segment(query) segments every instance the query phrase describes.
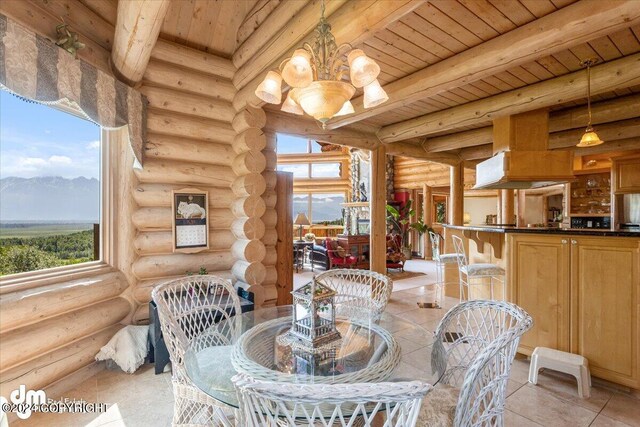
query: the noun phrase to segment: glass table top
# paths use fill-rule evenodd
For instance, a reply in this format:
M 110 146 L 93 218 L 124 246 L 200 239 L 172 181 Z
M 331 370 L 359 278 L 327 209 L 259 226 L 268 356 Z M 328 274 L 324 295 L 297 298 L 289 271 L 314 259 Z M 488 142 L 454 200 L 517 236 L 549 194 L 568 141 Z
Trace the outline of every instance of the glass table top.
M 294 306 L 280 306 L 244 313 L 205 331 L 191 342 L 185 354 L 185 365 L 186 373 L 195 385 L 207 394 L 225 404 L 237 407 L 238 403 L 231 378 L 240 371 L 258 379 L 279 382 L 336 384 L 343 383 L 419 380 L 436 385 L 438 378 L 431 371 L 431 351 L 434 335 L 420 326 L 396 316 L 384 312 L 377 320 L 336 318 L 336 327 L 342 337 L 327 347 L 330 351 L 311 353 L 300 348 L 286 333 L 290 330 Z M 219 330 L 225 333 L 224 345 L 219 345 L 221 340 Z

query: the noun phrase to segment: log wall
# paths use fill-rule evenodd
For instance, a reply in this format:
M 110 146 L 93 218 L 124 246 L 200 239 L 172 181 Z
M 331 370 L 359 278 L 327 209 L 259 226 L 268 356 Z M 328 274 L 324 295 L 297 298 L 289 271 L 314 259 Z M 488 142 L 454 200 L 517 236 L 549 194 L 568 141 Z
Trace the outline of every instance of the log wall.
M 113 268 L 102 268 L 99 272 L 62 283 L 45 284 L 31 289 L 4 293 L 0 299 L 0 340 L 2 347 L 0 354 L 0 395 L 6 397 L 22 383 L 29 389 L 41 389 L 92 364 L 96 354 L 121 327 L 120 323 L 125 320 L 132 310 L 131 302 L 123 294 L 129 286 L 122 273 Z
M 417 159 L 413 159 L 395 156 L 394 159 L 394 170 L 393 181 L 395 190 L 404 189 L 421 189 L 424 184 L 431 187 L 445 187 L 449 186 L 450 176 L 449 166 Z M 469 188 L 473 186 L 475 182 L 475 170 L 464 168 L 464 176 L 465 188 Z
M 134 277 L 131 294 L 137 305 L 132 321 L 145 324 L 148 320 L 148 307 L 152 289 L 160 283 L 198 270 L 203 267 L 210 273 L 231 279 L 237 256 L 256 249 L 254 245 L 239 246 L 232 230 L 235 224 L 239 197 L 233 189 L 237 178 L 236 171 L 260 166 L 260 159 L 251 158 L 239 159 L 234 147 L 237 133 L 232 124 L 236 115 L 231 103 L 235 90 L 229 80 L 230 61 L 208 55 L 219 67 L 202 67 L 203 54 L 194 50 L 160 41 L 157 46 L 159 53 L 153 52 L 139 90 L 148 97 L 149 104 L 147 128 L 148 138 L 146 146 L 144 167 L 134 171 L 139 184 L 131 192 L 137 206 L 130 219 L 136 231 L 133 241 L 134 260 L 131 269 Z M 195 254 L 174 253 L 172 231 L 172 191 L 187 187 L 198 188 L 209 193 L 209 249 Z
M 277 275 L 275 191 L 276 179 L 275 134 L 264 134 L 265 114 L 261 109 L 234 110 L 232 102 L 237 92 L 231 81 L 236 70 L 231 61 L 159 39 L 139 88 L 149 101 L 144 168 L 133 170 L 130 149 L 125 145 L 119 146 L 109 166 L 115 168 L 112 185 L 117 206 L 108 214 L 107 223 L 114 228 L 114 239 L 109 266 L 89 268 L 65 274 L 63 279 L 48 276 L 15 286 L 10 283 L 0 287 L 0 376 L 0 394 L 6 396 L 21 383 L 32 389 L 62 390 L 95 371 L 94 355 L 125 324 L 145 324 L 148 320 L 148 305 L 153 287 L 159 283 L 205 267 L 209 273 L 231 279 L 255 293 L 257 306 L 275 304 Z M 68 0 L 26 0 L 0 3 L 0 10 L 40 34 L 51 37 L 61 15 L 88 46 L 78 56 L 108 73 L 117 2 L 78 2 L 67 8 Z M 172 249 L 172 190 L 193 186 L 209 192 L 209 250 L 194 254 L 174 253 Z M 87 6 L 96 3 L 98 10 Z

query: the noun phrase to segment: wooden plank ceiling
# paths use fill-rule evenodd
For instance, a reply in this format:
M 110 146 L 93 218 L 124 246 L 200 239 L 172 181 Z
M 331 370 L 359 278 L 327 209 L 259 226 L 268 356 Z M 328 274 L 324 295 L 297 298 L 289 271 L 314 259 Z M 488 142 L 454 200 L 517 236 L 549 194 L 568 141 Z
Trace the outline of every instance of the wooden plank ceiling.
M 379 79 L 383 87 L 488 42 L 529 24 L 535 26 L 538 19 L 549 17 L 567 7 L 575 7 L 574 3 L 603 4 L 596 0 L 382 0 L 390 11 L 386 18 L 367 5 L 373 0 L 362 0 L 357 4 L 341 0 L 328 0 L 327 13 L 330 22 L 335 18 L 333 32 L 339 35 L 338 43 L 357 41 L 356 45 L 377 61 L 382 69 Z M 181 0 L 172 2 L 161 29 L 160 38 L 232 59 L 243 76 L 233 81 L 240 93 L 249 96 L 266 71 L 277 67 L 282 58 L 311 36 L 313 25 L 307 25 L 319 9 L 320 0 L 249 0 L 233 1 Z M 511 67 L 502 67 L 500 71 L 480 79 L 470 78 L 467 83 L 357 121 L 341 128 L 376 134 L 380 128 L 449 109 L 541 82 L 551 80 L 582 69 L 580 61 L 594 57 L 602 64 L 640 52 L 640 22 L 637 11 L 630 20 L 615 24 L 615 29 L 607 33 L 601 31 L 591 39 L 582 38 L 568 49 L 533 56 L 527 62 Z M 640 93 L 639 76 L 633 76 L 628 85 L 593 96 L 594 102 Z M 114 20 L 116 0 L 80 0 L 109 23 Z M 491 125 L 489 120 L 468 125 L 462 123 L 453 129 L 429 132 L 429 138 Z M 586 97 L 559 100 L 550 110 L 556 111 L 586 104 Z M 268 65 L 262 57 L 255 71 L 246 71 L 247 63 L 269 51 Z M 420 147 L 421 140 L 414 138 L 407 143 Z M 632 133 L 635 142 L 640 148 L 640 136 Z M 279 111 L 279 106 L 268 105 L 266 110 Z M 622 6 L 625 0 L 611 0 Z M 250 57 L 238 55 L 250 52 Z M 296 29 L 305 34 L 293 33 Z
M 161 38 L 224 57 L 230 58 L 241 40 L 238 39 L 238 31 L 242 23 L 247 19 L 251 19 L 253 15 L 260 13 L 260 9 L 268 9 L 277 5 L 280 1 L 240 0 L 236 1 L 226 0 L 180 0 L 172 2 L 166 15 L 160 34 Z M 258 10 L 251 16 L 247 15 L 258 5 Z M 265 7 L 266 2 L 271 5 Z

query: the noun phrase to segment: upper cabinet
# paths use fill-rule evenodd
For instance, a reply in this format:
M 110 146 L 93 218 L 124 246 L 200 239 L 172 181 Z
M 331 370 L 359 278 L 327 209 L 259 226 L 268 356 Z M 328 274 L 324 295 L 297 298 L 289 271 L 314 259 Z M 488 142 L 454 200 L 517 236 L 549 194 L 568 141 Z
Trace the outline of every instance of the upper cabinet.
M 614 193 L 618 194 L 633 193 L 640 193 L 640 154 L 637 154 L 632 157 L 617 158 L 613 160 L 612 181 Z

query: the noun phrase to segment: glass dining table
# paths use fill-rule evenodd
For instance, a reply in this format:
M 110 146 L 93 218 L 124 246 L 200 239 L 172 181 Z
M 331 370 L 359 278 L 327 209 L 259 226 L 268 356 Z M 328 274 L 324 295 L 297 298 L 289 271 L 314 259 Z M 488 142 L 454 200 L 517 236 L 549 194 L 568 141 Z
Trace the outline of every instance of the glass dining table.
M 368 382 L 386 382 L 420 380 L 435 385 L 439 378 L 431 369 L 431 353 L 434 335 L 419 325 L 386 312 L 374 318 L 349 319 L 336 317 L 336 327 L 342 337 L 329 357 L 300 352 L 298 347 L 287 342 L 286 333 L 290 330 L 294 307 L 290 305 L 262 309 L 238 315 L 215 325 L 192 340 L 184 356 L 186 373 L 195 385 L 208 395 L 226 405 L 238 407 L 238 401 L 231 378 L 240 371 L 260 380 L 279 382 L 334 384 Z

